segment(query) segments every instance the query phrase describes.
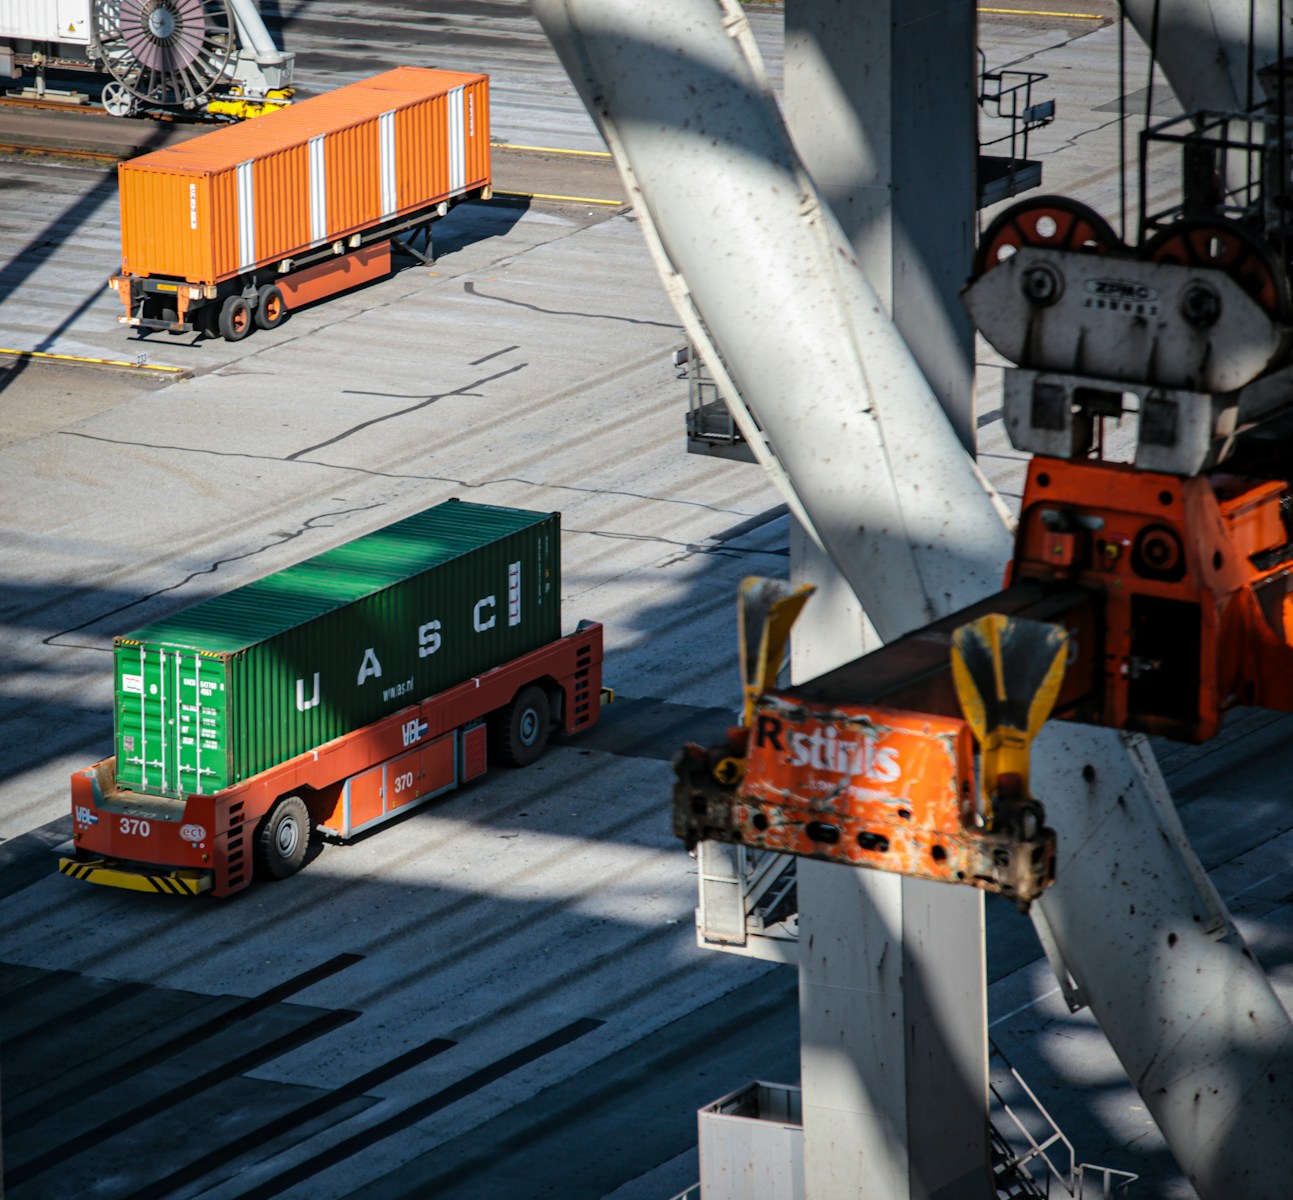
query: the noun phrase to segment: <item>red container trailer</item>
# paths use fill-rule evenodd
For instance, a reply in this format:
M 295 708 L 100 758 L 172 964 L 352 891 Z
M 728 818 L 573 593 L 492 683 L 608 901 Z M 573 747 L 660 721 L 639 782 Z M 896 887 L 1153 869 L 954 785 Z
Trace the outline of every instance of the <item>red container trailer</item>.
M 238 341 L 256 324 L 271 329 L 291 309 L 376 278 L 390 271 L 391 239 L 426 225 L 459 201 L 491 195 L 488 76 L 402 66 L 249 122 L 221 129 L 119 164 L 122 269 L 108 281 L 126 308 L 122 324 L 181 333 L 196 330 Z

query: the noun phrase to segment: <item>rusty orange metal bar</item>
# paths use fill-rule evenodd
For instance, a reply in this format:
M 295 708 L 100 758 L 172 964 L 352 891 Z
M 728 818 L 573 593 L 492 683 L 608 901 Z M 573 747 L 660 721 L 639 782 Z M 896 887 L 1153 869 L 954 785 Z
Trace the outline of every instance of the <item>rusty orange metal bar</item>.
M 1099 627 L 1099 595 L 1087 589 L 1025 582 L 800 686 L 763 693 L 754 706 L 750 726 L 731 730 L 727 744 L 709 749 L 688 745 L 675 761 L 674 832 L 691 845 L 706 838 L 1001 892 L 1025 906 L 1054 880 L 1055 840 L 1040 806 L 1005 782 L 990 824 L 975 790 L 973 743 L 968 723 L 961 717 L 951 670 L 951 640 L 955 630 L 990 612 L 1056 623 L 1092 647 Z M 1089 713 L 1088 705 L 1100 695 L 1099 679 L 1093 671 L 1075 663 L 1060 690 L 1059 707 L 1068 714 Z

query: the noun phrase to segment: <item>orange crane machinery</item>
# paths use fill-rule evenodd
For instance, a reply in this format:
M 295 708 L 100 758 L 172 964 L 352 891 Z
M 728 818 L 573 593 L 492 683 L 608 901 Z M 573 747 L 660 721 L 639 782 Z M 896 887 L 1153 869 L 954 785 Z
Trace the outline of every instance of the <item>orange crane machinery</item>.
M 720 748 L 687 747 L 677 760 L 674 831 L 690 843 L 709 838 L 983 887 L 1027 903 L 1054 878 L 1054 841 L 1038 804 L 1021 787 L 1027 767 L 995 771 L 988 740 L 1009 727 L 1037 733 L 1037 697 L 1053 696 L 1058 716 L 1196 742 L 1215 736 L 1225 710 L 1240 704 L 1293 712 L 1292 496 L 1285 480 L 1225 473 L 1184 478 L 1116 463 L 1036 458 L 1031 462 L 1007 589 L 797 688 L 763 690 L 752 702 L 746 723 Z M 995 689 L 980 686 L 976 694 L 1030 713 L 1010 725 L 1004 713 L 975 718 L 969 663 L 975 646 L 986 646 Z M 974 805 L 970 725 L 984 748 L 981 797 Z M 1065 640 L 1063 681 L 1049 677 L 1054 639 Z
M 1293 712 L 1293 317 L 1290 283 L 1293 248 L 1283 220 L 1290 194 L 1283 101 L 1274 98 L 1245 113 L 1199 113 L 1149 129 L 1145 141 L 1180 145 L 1186 169 L 1180 202 L 1151 214 L 1142 198 L 1139 242 L 1126 246 L 1101 216 L 1076 200 L 1053 196 L 1030 198 L 1003 212 L 983 234 L 965 300 L 978 329 L 1016 367 L 1005 376 L 1003 418 L 1015 448 L 1032 453 L 1004 591 L 797 688 L 764 690 L 726 746 L 679 755 L 675 831 L 690 843 L 705 837 L 984 887 L 1028 903 L 1053 879 L 1053 843 L 1026 788 L 1026 744 L 1015 769 L 998 773 L 990 744 L 1008 715 L 986 716 L 966 652 L 989 645 L 996 704 L 1028 708 L 1037 696 L 1053 696 L 1058 716 L 1191 742 L 1213 738 L 1226 710 L 1239 705 Z M 1018 622 L 1038 615 L 1067 637 L 1068 674 L 1043 686 L 1051 642 Z M 967 718 L 984 746 L 980 802 L 973 804 Z M 1134 427 L 1132 439 L 1113 436 L 1124 423 Z

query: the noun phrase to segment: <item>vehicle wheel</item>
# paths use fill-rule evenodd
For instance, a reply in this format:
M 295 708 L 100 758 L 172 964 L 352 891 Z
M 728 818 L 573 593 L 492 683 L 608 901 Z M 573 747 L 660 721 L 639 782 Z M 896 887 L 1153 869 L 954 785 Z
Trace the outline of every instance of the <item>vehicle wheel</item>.
M 255 863 L 257 876 L 264 878 L 283 879 L 299 871 L 304 862 L 311 838 L 312 825 L 307 806 L 298 796 L 282 797 L 265 817 L 257 831 L 255 839 Z
M 259 289 L 255 317 L 256 324 L 262 329 L 267 330 L 275 328 L 286 319 L 288 312 L 282 292 L 277 285 L 266 284 Z
M 253 325 L 253 317 L 251 307 L 243 296 L 231 296 L 226 298 L 221 308 L 219 318 L 219 331 L 225 340 L 231 342 L 240 341 L 250 333 Z
M 495 750 L 499 758 L 507 764 L 520 767 L 532 764 L 542 756 L 546 748 L 551 724 L 551 712 L 548 697 L 541 688 L 531 685 L 521 690 L 511 704 L 501 712 L 496 728 Z

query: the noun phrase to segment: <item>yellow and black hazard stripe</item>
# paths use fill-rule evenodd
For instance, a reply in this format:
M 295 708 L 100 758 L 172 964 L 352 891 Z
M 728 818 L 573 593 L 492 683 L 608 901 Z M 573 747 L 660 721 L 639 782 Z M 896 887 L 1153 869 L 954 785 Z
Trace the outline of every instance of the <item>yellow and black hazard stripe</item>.
M 59 871 L 64 875 L 100 885 L 161 894 L 184 896 L 194 896 L 212 889 L 213 877 L 210 872 L 176 872 L 156 874 L 137 869 L 125 868 L 102 859 L 83 861 L 62 856 L 59 861 Z

